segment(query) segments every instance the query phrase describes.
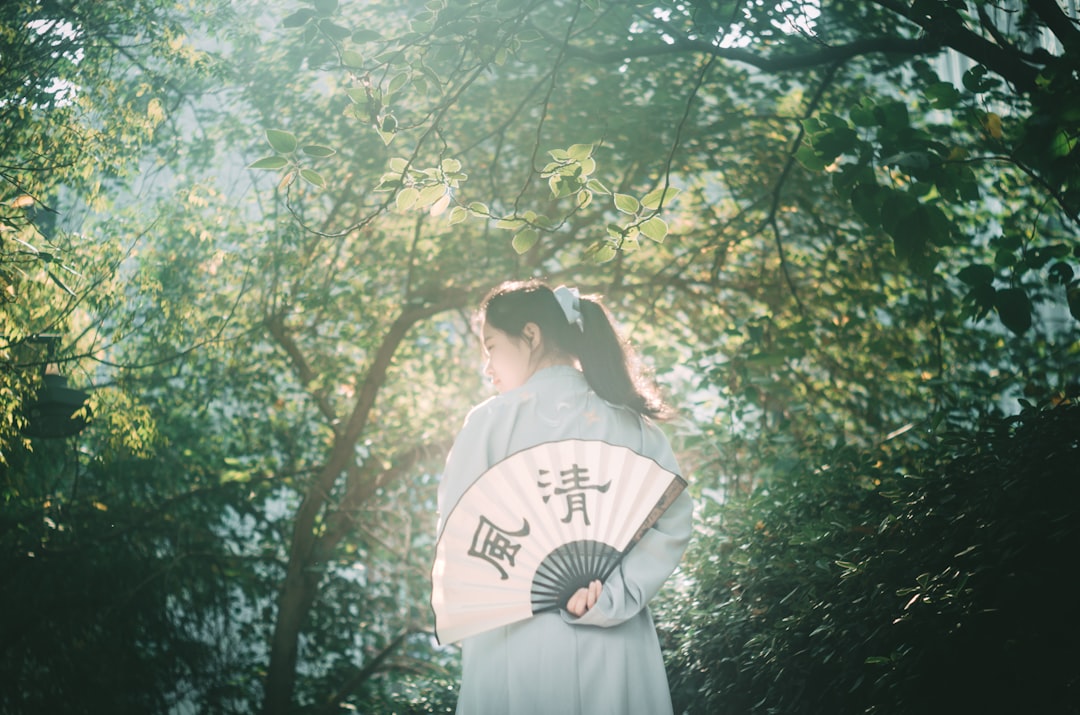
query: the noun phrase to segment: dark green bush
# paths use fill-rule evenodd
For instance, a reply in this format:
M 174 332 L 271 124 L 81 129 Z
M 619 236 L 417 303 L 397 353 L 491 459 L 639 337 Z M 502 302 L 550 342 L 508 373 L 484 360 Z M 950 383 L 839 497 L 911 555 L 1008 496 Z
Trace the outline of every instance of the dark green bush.
M 670 637 L 669 670 L 677 712 L 714 715 L 730 713 L 1080 713 L 1080 629 L 1074 571 L 1080 549 L 1080 405 L 1065 404 L 1052 410 L 1034 410 L 915 450 L 887 446 L 867 451 L 837 448 L 806 457 L 802 465 L 747 499 L 704 510 L 700 534 L 688 557 L 689 592 L 669 601 L 661 620 L 678 628 Z

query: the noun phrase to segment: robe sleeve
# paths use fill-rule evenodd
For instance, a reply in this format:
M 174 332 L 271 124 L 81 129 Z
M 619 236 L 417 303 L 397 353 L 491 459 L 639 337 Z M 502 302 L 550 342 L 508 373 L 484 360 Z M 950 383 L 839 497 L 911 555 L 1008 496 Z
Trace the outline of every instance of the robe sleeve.
M 470 485 L 492 465 L 489 446 L 492 417 L 490 401 L 477 405 L 466 417 L 464 423 L 449 452 L 439 484 L 437 500 L 439 513 L 436 534 L 440 535 L 450 512 Z
M 645 608 L 677 566 L 689 541 L 692 525 L 692 500 L 685 490 L 622 561 L 619 566 L 604 583 L 601 595 L 594 607 L 578 619 L 564 610 L 562 614 L 564 621 L 575 625 L 605 627 L 616 626 L 632 618 Z
M 562 609 L 562 617 L 568 623 L 581 626 L 612 627 L 631 619 L 645 608 L 677 566 L 689 542 L 692 530 L 693 504 L 690 496 L 685 489 L 655 524 L 623 559 L 619 566 L 604 583 L 600 597 L 592 609 L 579 618 Z M 677 467 L 666 438 L 654 428 L 653 436 L 654 446 L 660 463 L 677 471 Z

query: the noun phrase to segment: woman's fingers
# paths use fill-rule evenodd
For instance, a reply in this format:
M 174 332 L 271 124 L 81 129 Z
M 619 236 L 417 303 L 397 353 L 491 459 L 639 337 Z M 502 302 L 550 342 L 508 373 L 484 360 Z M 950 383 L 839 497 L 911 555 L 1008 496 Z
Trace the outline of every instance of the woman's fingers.
M 587 596 L 587 610 L 591 609 L 595 604 L 599 598 L 602 588 L 602 583 L 598 580 L 593 580 L 589 586 Z
M 569 599 L 566 607 L 568 612 L 577 617 L 582 616 L 596 604 L 602 591 L 602 582 L 598 580 L 594 580 L 586 587 L 579 588 Z
M 567 605 L 567 610 L 576 617 L 582 616 L 587 610 L 587 605 L 588 591 L 584 588 L 580 588 L 569 599 Z

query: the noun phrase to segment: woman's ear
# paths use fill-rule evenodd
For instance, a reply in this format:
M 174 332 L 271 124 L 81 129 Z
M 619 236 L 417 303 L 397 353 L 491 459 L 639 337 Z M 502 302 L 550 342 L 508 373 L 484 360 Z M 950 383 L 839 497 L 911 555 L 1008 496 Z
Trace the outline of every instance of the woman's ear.
M 531 350 L 537 350 L 542 344 L 542 332 L 538 325 L 534 322 L 528 322 L 524 327 L 521 334 L 528 344 Z

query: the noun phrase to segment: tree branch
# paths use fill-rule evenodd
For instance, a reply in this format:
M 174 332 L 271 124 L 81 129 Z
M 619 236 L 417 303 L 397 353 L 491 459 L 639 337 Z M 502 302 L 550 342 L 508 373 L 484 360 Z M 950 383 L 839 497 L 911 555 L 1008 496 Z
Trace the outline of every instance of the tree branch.
M 331 551 L 355 525 L 357 511 L 377 490 L 401 478 L 419 463 L 445 454 L 450 446 L 450 440 L 417 445 L 396 456 L 390 468 L 381 470 L 374 467 L 380 462 L 373 457 L 366 462 L 363 468 L 351 469 L 347 479 L 345 495 L 327 520 L 326 529 L 320 537 L 316 557 L 320 561 L 328 560 Z
M 746 64 L 767 72 L 783 72 L 843 62 L 858 56 L 877 54 L 899 54 L 912 55 L 935 54 L 943 48 L 940 38 L 928 37 L 913 39 L 891 37 L 866 38 L 842 45 L 822 47 L 810 52 L 770 57 L 765 57 L 743 49 L 720 47 L 710 42 L 680 38 L 669 44 L 633 44 L 627 47 L 604 52 L 599 52 L 579 47 L 567 47 L 567 54 L 598 63 L 620 63 L 631 59 L 696 52 L 711 55 L 717 58 Z M 548 39 L 556 41 L 539 28 L 535 28 Z
M 972 31 L 950 17 L 942 17 L 916 11 L 905 3 L 894 0 L 874 0 L 876 4 L 915 24 L 926 33 L 926 39 L 937 42 L 940 46 L 950 48 L 989 69 L 1010 83 L 1021 93 L 1029 93 L 1036 90 L 1037 68 L 1027 63 L 1022 53 L 1014 48 L 1000 46 Z
M 1028 6 L 1043 22 L 1062 44 L 1066 53 L 1080 49 L 1080 31 L 1077 27 L 1076 22 L 1065 14 L 1056 0 L 1028 0 Z
M 306 389 L 316 379 L 317 375 L 298 345 L 285 324 L 283 316 L 278 312 L 267 317 L 265 322 L 271 335 L 286 353 L 293 365 L 300 383 Z M 338 417 L 332 405 L 325 395 L 309 391 L 319 410 L 336 432 L 336 422 Z
M 328 697 L 325 703 L 326 712 L 339 712 L 338 704 L 367 680 L 379 671 L 385 660 L 400 647 L 408 637 L 418 631 L 412 628 L 408 628 L 400 633 L 370 660 L 361 667 L 356 673 L 340 686 L 338 690 Z

